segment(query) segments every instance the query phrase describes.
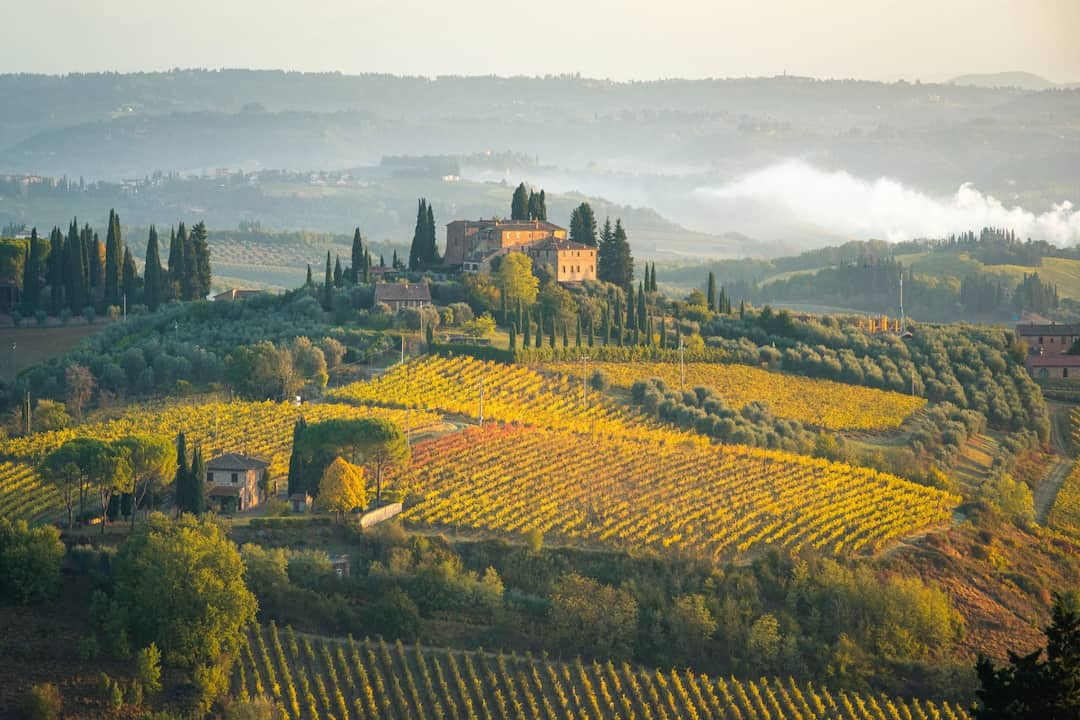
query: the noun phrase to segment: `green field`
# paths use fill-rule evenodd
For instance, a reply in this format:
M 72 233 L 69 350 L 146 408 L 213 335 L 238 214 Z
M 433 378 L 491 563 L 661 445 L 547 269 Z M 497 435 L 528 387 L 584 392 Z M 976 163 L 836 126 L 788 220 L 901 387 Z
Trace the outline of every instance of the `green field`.
M 1042 279 L 1056 285 L 1061 297 L 1080 298 L 1080 260 L 1061 258 L 1044 258 L 1040 267 L 1031 267 L 1016 265 L 986 265 L 973 258 L 966 252 L 937 251 L 895 256 L 897 260 L 913 269 L 915 273 L 941 278 L 955 277 L 960 278 L 975 273 L 987 273 L 1008 279 L 1010 282 L 1019 283 L 1025 274 L 1037 272 Z

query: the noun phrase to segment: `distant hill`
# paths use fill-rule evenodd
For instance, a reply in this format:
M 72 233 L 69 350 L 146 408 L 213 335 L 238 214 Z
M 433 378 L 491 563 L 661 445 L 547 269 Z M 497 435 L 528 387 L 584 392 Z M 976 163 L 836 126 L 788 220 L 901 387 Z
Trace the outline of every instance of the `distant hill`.
M 973 86 L 983 88 L 1017 88 L 1030 91 L 1041 91 L 1057 87 L 1058 84 L 1032 73 L 1023 71 L 1009 71 L 1011 72 L 967 74 L 959 76 L 950 80 L 948 84 L 963 86 Z

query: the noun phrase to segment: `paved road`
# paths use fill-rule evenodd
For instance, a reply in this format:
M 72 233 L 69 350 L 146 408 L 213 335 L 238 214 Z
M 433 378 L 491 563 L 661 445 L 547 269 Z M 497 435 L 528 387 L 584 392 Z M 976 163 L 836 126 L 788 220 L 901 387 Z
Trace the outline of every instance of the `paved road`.
M 1049 466 L 1043 479 L 1035 489 L 1034 496 L 1034 506 L 1037 522 L 1044 524 L 1062 485 L 1069 474 L 1073 465 L 1069 444 L 1070 426 L 1069 416 L 1072 406 L 1058 403 L 1050 403 L 1051 423 L 1051 438 L 1058 455 L 1057 459 Z

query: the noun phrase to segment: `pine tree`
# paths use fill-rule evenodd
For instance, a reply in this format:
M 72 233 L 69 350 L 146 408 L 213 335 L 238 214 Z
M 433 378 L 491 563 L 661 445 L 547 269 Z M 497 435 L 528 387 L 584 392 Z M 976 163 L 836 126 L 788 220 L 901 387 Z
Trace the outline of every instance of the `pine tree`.
M 621 224 L 621 219 L 617 219 L 615 226 L 605 247 L 601 247 L 599 253 L 598 266 L 601 272 L 597 274 L 600 280 L 612 283 L 626 290 L 632 286 L 634 272 L 633 265 L 633 260 L 626 234 Z
M 125 246 L 123 262 L 122 279 L 121 287 L 122 291 L 122 301 L 128 305 L 134 304 L 137 300 L 138 282 L 138 277 L 136 264 L 129 247 Z
M 114 210 L 110 210 L 106 242 L 106 255 L 104 271 L 104 306 L 118 306 L 120 302 L 120 292 L 122 253 L 119 220 Z
M 334 287 L 342 287 L 344 277 L 339 255 L 336 257 L 333 272 L 333 281 Z
M 706 297 L 707 308 L 711 311 L 716 309 L 716 281 L 714 272 L 710 271 L 708 275 Z
M 332 307 L 333 282 L 330 252 L 327 251 L 323 291 L 323 307 L 325 311 L 329 312 Z
M 355 284 L 359 282 L 365 270 L 365 252 L 359 227 L 355 227 L 351 251 L 351 271 L 349 279 L 351 283 Z
M 24 308 L 28 314 L 32 314 L 39 308 L 40 296 L 41 243 L 38 238 L 35 226 L 31 231 L 27 255 L 24 265 L 22 299 Z
M 530 211 L 530 199 L 529 194 L 523 181 L 514 191 L 511 204 L 511 220 L 529 220 Z
M 186 438 L 184 432 L 179 432 L 176 443 L 177 451 L 177 468 L 174 478 L 174 500 L 178 514 L 188 510 L 190 499 L 190 476 L 186 448 Z
M 158 237 L 155 226 L 150 226 L 144 269 L 144 302 L 151 311 L 157 310 L 163 300 L 163 270 L 161 266 L 158 242 Z
M 210 251 L 208 244 L 208 234 L 205 222 L 199 221 L 191 230 L 188 242 L 192 261 L 191 270 L 193 274 L 192 285 L 193 295 L 191 299 L 200 300 L 206 299 L 210 292 L 212 280 L 211 274 Z
M 588 203 L 582 203 L 572 211 L 569 228 L 569 237 L 571 241 L 595 247 L 597 246 L 596 225 L 595 216 L 591 207 Z
M 201 445 L 196 445 L 192 459 L 191 469 L 189 475 L 189 492 L 190 504 L 189 511 L 196 515 L 201 515 L 206 509 L 205 492 L 205 485 L 207 472 Z

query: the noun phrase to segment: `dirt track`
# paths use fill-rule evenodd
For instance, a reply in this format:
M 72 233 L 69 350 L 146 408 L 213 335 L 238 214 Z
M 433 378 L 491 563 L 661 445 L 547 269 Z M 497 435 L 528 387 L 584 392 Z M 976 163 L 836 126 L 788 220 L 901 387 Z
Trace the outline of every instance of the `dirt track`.
M 1034 506 L 1037 522 L 1044 524 L 1059 490 L 1067 477 L 1073 465 L 1068 439 L 1070 427 L 1069 414 L 1072 406 L 1052 402 L 1049 406 L 1051 415 L 1051 438 L 1058 457 L 1048 468 L 1046 474 L 1034 491 Z

